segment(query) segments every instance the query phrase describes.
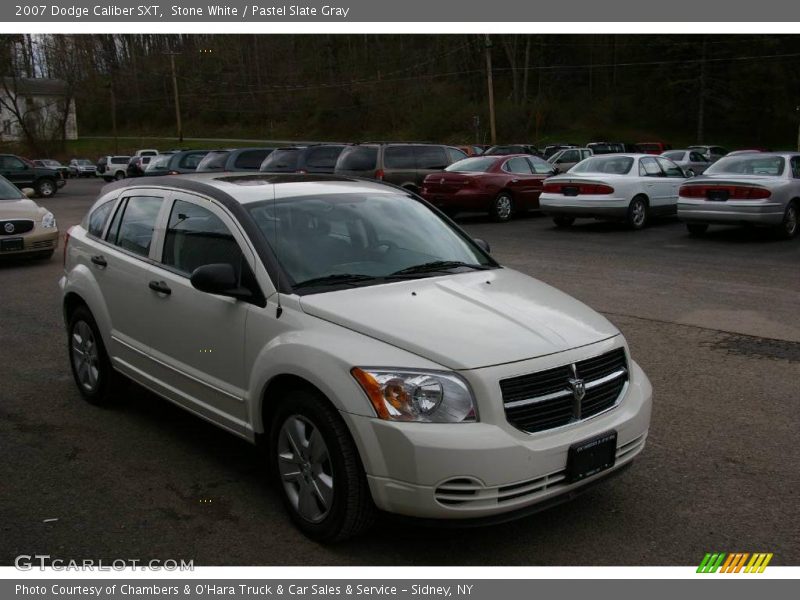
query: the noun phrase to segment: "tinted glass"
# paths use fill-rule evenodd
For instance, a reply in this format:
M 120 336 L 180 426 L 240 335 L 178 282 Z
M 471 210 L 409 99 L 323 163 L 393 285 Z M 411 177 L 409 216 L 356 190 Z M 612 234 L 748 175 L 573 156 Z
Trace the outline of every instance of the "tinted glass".
M 498 160 L 497 158 L 483 157 L 474 157 L 472 158 L 467 158 L 454 163 L 446 168 L 445 171 L 452 172 L 486 172 L 496 164 Z
M 662 170 L 665 173 L 667 177 L 671 177 L 684 178 L 685 176 L 681 168 L 676 165 L 672 162 L 664 158 L 658 157 L 656 159 Z
M 800 157 L 794 157 L 791 159 L 791 163 L 792 173 L 794 178 L 800 178 Z
M 717 174 L 721 173 L 728 174 L 765 175 L 779 176 L 783 174 L 785 163 L 785 158 L 778 156 L 765 156 L 758 154 L 746 154 L 744 155 L 732 156 L 722 158 L 709 167 L 705 172 L 707 174 Z
M 378 150 L 377 146 L 352 146 L 344 149 L 337 160 L 336 167 L 337 170 L 353 171 L 370 171 L 376 169 Z
M 464 235 L 441 219 L 425 205 L 406 195 L 391 193 L 370 194 L 325 194 L 318 197 L 307 196 L 245 205 L 291 279 L 298 283 L 314 278 L 343 273 L 377 277 L 383 277 L 412 266 L 442 260 L 487 265 L 492 263 Z
M 298 149 L 277 149 L 270 154 L 263 162 L 260 167 L 260 171 L 294 171 L 297 169 L 298 155 Z
M 88 225 L 88 232 L 89 234 L 99 238 L 103 232 L 114 205 L 114 200 L 110 200 L 96 208 L 90 215 Z
M 420 169 L 425 169 L 442 170 L 449 165 L 449 161 L 443 147 L 439 146 L 413 146 L 414 152 L 416 159 L 416 167 Z
M 228 151 L 212 151 L 207 154 L 200 162 L 197 167 L 197 171 L 219 171 L 224 170 L 227 159 L 230 154 Z
M 111 157 L 111 161 L 109 161 L 113 164 L 127 164 L 130 160 L 131 156 L 113 156 L 115 157 Z
M 570 172 L 577 173 L 601 173 L 616 174 L 620 175 L 629 173 L 634 162 L 633 157 L 613 155 L 612 156 L 591 157 L 583 161 L 572 168 Z
M 0 168 L 15 171 L 24 170 L 26 166 L 21 160 L 13 156 L 2 156 L 0 159 Z
M 466 153 L 456 148 L 451 147 L 447 147 L 446 149 L 450 163 L 456 162 L 461 160 L 467 157 Z
M 411 146 L 400 145 L 398 146 L 386 146 L 384 153 L 384 168 L 391 169 L 416 169 L 416 164 L 414 154 Z
M 576 150 L 565 150 L 560 156 L 558 160 L 563 163 L 573 162 L 577 162 L 580 160 L 579 156 L 579 152 Z
M 178 164 L 178 168 L 185 169 L 195 170 L 207 153 L 206 151 L 187 153 L 180 157 Z
M 256 150 L 250 150 L 242 151 L 235 159 L 233 165 L 234 169 L 255 170 L 258 170 L 263 162 L 269 155 L 272 151 L 272 149 L 260 149 Z
M 134 196 L 129 198 L 118 210 L 108 234 L 107 239 L 112 243 L 132 253 L 143 256 L 148 255 L 156 221 L 163 199 L 158 197 Z
M 697 152 L 691 152 L 689 156 L 691 162 L 707 162 L 706 158 L 701 154 Z
M 681 151 L 671 151 L 669 152 L 664 152 L 663 156 L 671 160 L 676 161 L 680 161 L 684 160 L 685 152 Z M 691 152 L 692 156 L 696 156 L 696 153 L 692 153 Z
M 510 159 L 504 164 L 503 169 L 508 172 L 516 174 L 532 174 L 530 163 L 523 157 L 516 157 Z
M 640 160 L 640 175 L 644 176 L 653 177 L 660 177 L 664 175 L 659 165 L 654 158 L 644 158 Z
M 157 158 L 151 161 L 147 166 L 147 170 L 160 170 L 167 169 L 172 157 L 171 155 L 164 155 Z
M 166 233 L 162 261 L 164 265 L 169 266 L 189 276 L 198 267 L 209 264 L 224 263 L 231 264 L 239 277 L 243 256 L 240 248 L 228 229 L 220 219 L 209 210 L 191 203 L 178 200 L 173 205 Z
M 344 148 L 343 146 L 321 146 L 308 149 L 306 156 L 306 164 L 309 168 L 326 169 L 333 169 L 339 156 Z

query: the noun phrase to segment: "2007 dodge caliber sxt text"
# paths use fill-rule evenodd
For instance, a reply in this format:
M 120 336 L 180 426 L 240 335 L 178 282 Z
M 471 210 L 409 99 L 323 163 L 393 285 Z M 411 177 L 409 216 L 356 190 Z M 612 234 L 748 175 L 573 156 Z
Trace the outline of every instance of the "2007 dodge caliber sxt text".
M 630 357 L 624 337 L 604 317 L 548 285 L 495 263 L 483 241 L 473 239 L 419 198 L 390 185 L 334 176 L 210 174 L 121 182 L 107 187 L 81 224 L 71 229 L 65 245 L 65 273 L 61 283 L 72 373 L 83 396 L 92 403 L 110 402 L 123 375 L 234 434 L 254 442 L 264 440 L 275 478 L 293 521 L 311 538 L 332 541 L 354 535 L 369 525 L 376 508 L 413 517 L 488 521 L 519 516 L 555 502 L 627 465 L 644 447 L 650 421 L 652 389 L 646 376 Z

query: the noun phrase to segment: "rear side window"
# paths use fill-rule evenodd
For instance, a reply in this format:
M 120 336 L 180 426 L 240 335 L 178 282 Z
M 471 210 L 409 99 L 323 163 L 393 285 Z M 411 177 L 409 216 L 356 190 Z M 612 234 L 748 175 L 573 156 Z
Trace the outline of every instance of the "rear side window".
M 179 160 L 178 167 L 184 169 L 196 169 L 200 163 L 207 153 L 208 152 L 199 152 L 195 153 L 188 153 L 182 156 Z
M 508 160 L 503 167 L 504 170 L 510 173 L 519 174 L 531 174 L 531 167 L 529 162 L 524 157 L 516 157 Z
M 448 166 L 449 162 L 443 146 L 430 146 L 417 146 L 413 147 L 416 159 L 416 168 L 421 169 L 442 170 Z
M 416 169 L 416 161 L 412 147 L 403 145 L 387 146 L 384 153 L 384 167 L 388 169 Z
M 791 163 L 790 161 L 793 177 L 800 180 L 800 156 L 796 156 L 791 158 Z
M 163 202 L 163 198 L 151 196 L 132 196 L 122 201 L 115 215 L 107 235 L 107 241 L 125 250 L 141 256 L 148 256 L 158 214 Z
M 198 267 L 209 264 L 224 263 L 232 265 L 238 277 L 241 271 L 243 256 L 242 251 L 229 230 L 219 217 L 207 209 L 185 201 L 176 200 L 171 212 L 165 239 L 162 263 L 188 276 Z
M 343 149 L 343 146 L 325 146 L 321 147 L 310 148 L 307 152 L 305 161 L 307 166 L 313 168 L 321 168 L 332 169 L 335 167 L 337 160 Z
M 227 159 L 230 153 L 226 151 L 215 151 L 213 152 L 209 152 L 200 162 L 197 167 L 197 169 L 211 171 L 212 170 L 216 171 L 223 170 L 227 161 Z
M 298 150 L 290 149 L 279 149 L 272 152 L 263 162 L 260 168 L 261 171 L 279 170 L 284 171 L 294 171 L 297 169 L 298 155 Z
M 553 168 L 551 164 L 544 160 L 537 157 L 530 156 L 525 158 L 530 164 L 534 174 L 543 174 L 547 175 L 552 173 Z
M 370 171 L 376 169 L 378 152 L 377 146 L 352 146 L 343 150 L 338 159 L 336 165 L 336 170 L 355 171 Z
M 115 156 L 111 158 L 111 163 L 114 164 L 127 164 L 130 160 L 131 157 L 127 156 Z
M 467 154 L 459 149 L 452 147 L 447 147 L 446 150 L 448 155 L 449 161 L 451 164 L 462 159 L 467 158 Z
M 234 169 L 258 170 L 263 162 L 273 150 L 266 148 L 264 149 L 242 151 L 235 159 L 233 165 Z
M 655 159 L 656 158 L 643 158 L 640 162 L 640 176 L 655 177 L 659 177 L 664 176 L 664 174 Z
M 90 214 L 87 228 L 88 234 L 98 238 L 101 237 L 114 205 L 114 200 L 109 200 L 98 207 Z

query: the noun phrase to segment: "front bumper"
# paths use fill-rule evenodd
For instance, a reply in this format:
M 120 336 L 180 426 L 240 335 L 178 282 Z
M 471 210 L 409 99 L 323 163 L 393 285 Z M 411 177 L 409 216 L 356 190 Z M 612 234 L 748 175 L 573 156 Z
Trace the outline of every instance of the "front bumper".
M 19 250 L 4 250 L 0 249 L 0 256 L 16 256 L 36 252 L 44 252 L 53 251 L 58 247 L 59 231 L 55 228 L 47 229 L 43 229 L 37 224 L 33 230 L 20 236 L 23 240 L 23 249 Z M 0 237 L 0 240 L 15 237 L 11 235 Z
M 630 201 L 626 198 L 601 195 L 587 195 L 574 197 L 552 194 L 542 194 L 539 199 L 540 208 L 542 212 L 548 215 L 610 219 L 622 219 L 626 217 Z
M 464 519 L 487 518 L 514 512 L 570 494 L 596 479 L 601 479 L 631 462 L 644 449 L 650 420 L 652 389 L 648 379 L 632 360 L 630 382 L 620 402 L 615 408 L 589 419 L 558 428 L 531 434 L 516 429 L 506 421 L 501 401 L 498 411 L 480 409 L 482 422 L 458 424 L 401 423 L 348 414 L 344 414 L 359 448 L 374 501 L 383 510 L 408 516 L 438 519 Z M 614 429 L 618 434 L 615 466 L 577 483 L 567 482 L 565 472 L 569 448 L 574 444 Z M 488 368 L 479 376 L 497 376 L 502 367 Z M 483 390 L 471 380 L 471 384 L 479 398 Z
M 677 212 L 679 219 L 688 223 L 717 224 L 752 224 L 764 226 L 776 226 L 781 224 L 784 215 L 785 207 L 782 203 L 747 200 L 709 201 L 701 199 L 694 199 L 680 198 L 677 207 Z

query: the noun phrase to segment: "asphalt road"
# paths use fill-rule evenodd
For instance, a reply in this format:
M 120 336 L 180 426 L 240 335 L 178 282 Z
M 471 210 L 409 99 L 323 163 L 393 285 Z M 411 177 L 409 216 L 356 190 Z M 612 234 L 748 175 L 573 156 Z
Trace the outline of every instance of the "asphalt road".
M 132 385 L 115 408 L 99 409 L 82 402 L 69 374 L 57 283 L 61 268 L 60 253 L 49 262 L 0 262 L 0 564 L 11 564 L 18 554 L 45 554 L 64 559 L 192 559 L 199 565 L 695 565 L 707 551 L 775 552 L 774 564 L 800 564 L 800 420 L 798 413 L 800 362 L 800 240 L 782 243 L 759 231 L 713 229 L 705 239 L 690 239 L 678 221 L 665 221 L 638 233 L 613 224 L 586 222 L 566 231 L 556 230 L 545 217 L 533 216 L 498 225 L 477 216 L 461 219 L 468 232 L 489 241 L 498 260 L 567 291 L 607 315 L 627 336 L 634 356 L 650 376 L 656 393 L 648 447 L 627 473 L 568 503 L 518 522 L 477 529 L 435 529 L 383 518 L 367 536 L 331 548 L 312 543 L 299 534 L 284 515 L 277 492 L 266 480 L 260 456 L 252 447 Z M 71 180 L 57 197 L 42 203 L 55 213 L 62 232 L 83 217 L 101 182 Z

